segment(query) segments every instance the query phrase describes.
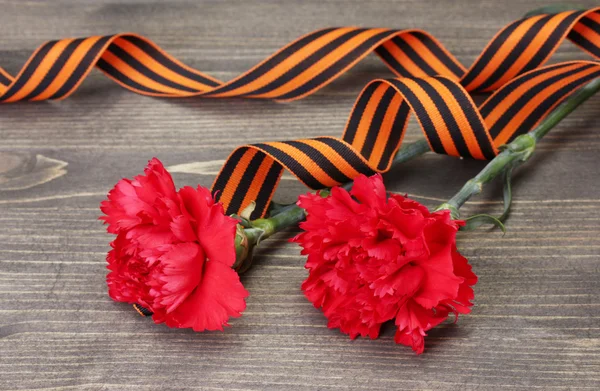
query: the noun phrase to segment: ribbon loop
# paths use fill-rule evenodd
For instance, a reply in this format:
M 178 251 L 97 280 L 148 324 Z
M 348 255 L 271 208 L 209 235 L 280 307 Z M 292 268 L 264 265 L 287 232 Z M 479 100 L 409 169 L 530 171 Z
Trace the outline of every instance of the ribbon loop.
M 302 98 L 327 85 L 371 52 L 375 52 L 399 78 L 375 80 L 366 86 L 355 103 L 342 138 L 325 137 L 253 144 L 240 147 L 232 153 L 213 184 L 213 192 L 229 214 L 238 213 L 253 201 L 257 204 L 251 218 L 263 217 L 285 167 L 310 188 L 319 189 L 347 182 L 359 175 L 387 171 L 402 142 L 410 112 L 415 114 L 432 150 L 438 153 L 480 159 L 491 159 L 497 154 L 499 146 L 530 130 L 556 106 L 579 87 L 600 75 L 600 63 L 593 61 L 574 61 L 541 67 L 566 37 L 595 58 L 600 58 L 600 8 L 536 15 L 513 22 L 500 31 L 490 42 L 470 68 L 466 68 L 432 36 L 421 30 L 345 27 L 318 30 L 296 40 L 237 78 L 225 83 L 185 65 L 163 51 L 148 39 L 134 34 L 122 34 L 46 42 L 37 49 L 15 78 L 0 68 L 0 102 L 30 101 L 65 98 L 74 92 L 94 66 L 125 88 L 144 95 L 164 97 L 243 97 L 288 101 Z M 494 92 L 481 106 L 476 106 L 468 92 Z
M 257 204 L 251 218 L 257 218 L 264 215 L 284 168 L 288 170 L 307 186 L 313 189 L 320 189 L 348 182 L 360 174 L 370 175 L 389 170 L 393 158 L 401 145 L 410 112 L 415 114 L 432 150 L 438 153 L 480 159 L 491 159 L 497 155 L 499 147 L 533 128 L 557 105 L 577 89 L 600 75 L 600 63 L 593 61 L 573 61 L 540 68 L 522 75 L 501 87 L 478 108 L 460 83 L 444 76 L 374 80 L 365 87 L 359 96 L 351 113 L 342 139 L 324 137 L 247 145 L 236 149 L 229 158 L 216 179 L 212 189 L 228 213 L 237 213 L 254 200 Z
M 570 11 L 549 15 L 536 15 L 513 22 L 500 31 L 468 70 L 431 35 L 421 30 L 406 30 L 348 27 L 322 29 L 302 37 L 283 48 L 247 72 L 228 82 L 223 82 L 183 64 L 146 38 L 131 33 L 75 39 L 65 39 L 47 42 L 37 49 L 17 76 L 13 77 L 0 68 L 0 102 L 12 102 L 28 100 L 64 99 L 72 93 L 95 65 L 117 83 L 130 90 L 145 95 L 164 97 L 240 97 L 270 99 L 286 101 L 299 99 L 313 93 L 334 80 L 371 52 L 378 54 L 389 68 L 399 77 L 422 77 L 442 75 L 459 82 L 470 92 L 493 91 L 518 75 L 539 67 L 551 56 L 565 37 L 595 57 L 600 57 L 598 42 L 600 31 L 600 8 L 583 11 Z

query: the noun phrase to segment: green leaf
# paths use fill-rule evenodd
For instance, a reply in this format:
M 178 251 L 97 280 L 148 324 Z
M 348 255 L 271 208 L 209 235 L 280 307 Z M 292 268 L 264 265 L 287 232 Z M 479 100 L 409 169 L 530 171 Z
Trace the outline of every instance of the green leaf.
M 470 217 L 465 220 L 466 224 L 460 229 L 467 231 L 474 230 L 482 225 L 487 224 L 491 224 L 495 226 L 500 228 L 505 235 L 506 229 L 503 223 L 497 218 L 493 216 L 485 214 L 475 215 Z
M 512 190 L 511 181 L 513 166 L 509 165 L 503 172 L 503 180 L 504 184 L 503 191 L 503 204 L 504 208 L 501 216 L 496 217 L 486 214 L 475 215 L 465 220 L 466 224 L 462 229 L 467 231 L 475 229 L 485 224 L 491 224 L 500 228 L 506 234 L 506 229 L 503 222 L 508 216 L 512 202 Z

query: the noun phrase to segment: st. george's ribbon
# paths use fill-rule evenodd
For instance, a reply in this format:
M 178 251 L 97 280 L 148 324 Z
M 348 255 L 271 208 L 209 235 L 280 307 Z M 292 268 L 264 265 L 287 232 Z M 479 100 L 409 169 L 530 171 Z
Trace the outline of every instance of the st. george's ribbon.
M 37 49 L 15 78 L 0 68 L 0 102 L 33 101 L 65 98 L 73 93 L 94 66 L 125 88 L 141 94 L 162 97 L 238 97 L 272 99 L 286 101 L 300 99 L 327 85 L 371 52 L 375 52 L 399 78 L 372 81 L 360 94 L 352 111 L 342 138 L 327 137 L 255 144 L 239 147 L 229 157 L 214 183 L 212 190 L 228 213 L 238 213 L 254 200 L 257 204 L 252 219 L 264 215 L 285 167 L 309 188 L 318 189 L 345 183 L 358 175 L 387 171 L 401 143 L 410 112 L 415 114 L 433 151 L 444 154 L 490 160 L 497 154 L 499 146 L 532 128 L 557 105 L 579 87 L 600 75 L 600 63 L 596 61 L 574 61 L 541 67 L 566 37 L 596 59 L 600 58 L 600 7 L 590 10 L 538 15 L 518 20 L 506 26 L 492 39 L 471 67 L 467 69 L 433 37 L 424 31 L 347 27 L 318 30 L 294 41 L 247 72 L 228 82 L 219 81 L 179 62 L 146 38 L 133 34 L 122 34 L 47 42 Z M 468 93 L 496 91 L 478 108 Z

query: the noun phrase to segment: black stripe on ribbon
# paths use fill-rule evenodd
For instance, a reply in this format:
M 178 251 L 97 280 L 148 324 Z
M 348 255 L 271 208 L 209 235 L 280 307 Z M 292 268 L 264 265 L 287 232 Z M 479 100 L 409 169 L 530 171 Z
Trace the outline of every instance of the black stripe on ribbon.
M 6 76 L 0 70 L 0 84 L 7 86 L 11 83 L 13 81 Z
M 225 164 L 218 175 L 213 184 L 212 188 L 217 191 L 212 193 L 218 202 L 222 194 L 218 191 L 225 188 L 231 176 L 234 171 L 240 160 L 248 150 L 248 147 L 242 147 L 235 150 L 227 159 Z
M 421 32 L 412 32 L 411 34 L 419 40 L 426 47 L 449 69 L 459 78 L 463 76 L 465 72 L 461 66 L 451 57 L 430 37 L 428 35 Z
M 472 157 L 472 154 L 471 154 L 453 113 L 437 90 L 427 81 L 423 79 L 418 78 L 413 80 L 427 93 L 439 111 L 448 131 L 459 154 L 464 157 Z
M 319 137 L 314 139 L 325 144 L 333 149 L 341 156 L 358 172 L 367 175 L 371 175 L 375 173 L 363 160 L 358 157 L 356 152 L 343 142 L 339 140 L 333 138 L 327 137 Z
M 215 87 L 219 86 L 219 83 L 199 74 L 189 70 L 165 56 L 153 45 L 140 38 L 135 36 L 127 35 L 120 38 L 128 41 L 142 50 L 156 61 L 172 71 L 179 74 L 184 77 L 193 80 L 211 87 Z
M 368 30 L 363 28 L 350 31 L 336 38 L 307 57 L 294 66 L 285 73 L 266 85 L 244 95 L 245 96 L 250 96 L 268 93 L 282 86 L 295 78 L 299 75 L 307 70 L 328 54 L 335 50 L 348 41 L 363 32 Z
M 434 76 L 438 73 L 420 56 L 418 52 L 413 49 L 411 45 L 404 40 L 402 36 L 395 36 L 391 41 L 403 51 L 410 60 L 414 63 L 425 73 L 430 76 Z
M 50 41 L 45 43 L 35 55 L 21 74 L 17 77 L 16 81 L 6 92 L 0 101 L 3 101 L 8 99 L 15 95 L 29 80 L 35 71 L 51 49 L 56 45 L 57 41 Z
M 554 76 L 544 80 L 537 84 L 522 95 L 516 100 L 510 106 L 492 126 L 489 130 L 490 134 L 493 140 L 498 136 L 510 121 L 521 109 L 526 103 L 530 101 L 538 94 L 548 87 L 560 80 L 586 70 L 593 66 L 592 64 L 587 64 L 573 70 L 562 72 Z M 509 85 L 511 89 L 515 90 L 512 85 Z
M 148 68 L 125 50 L 113 42 L 107 50 L 123 61 L 136 71 L 159 84 L 186 92 L 195 93 L 199 92 L 198 90 L 185 86 L 170 80 L 155 72 Z
M 113 36 L 105 36 L 95 42 L 82 59 L 68 79 L 49 99 L 59 99 L 70 93 L 77 85 L 80 81 L 90 70 L 93 62 L 100 53 L 100 52 Z
M 257 173 L 260 166 L 267 156 L 263 152 L 257 151 L 250 161 L 235 191 L 229 204 L 228 209 L 234 210 L 236 211 L 240 209 L 247 192 L 251 185 L 253 180 Z
M 600 57 L 600 48 L 583 36 L 576 31 L 572 30 L 568 36 L 571 41 L 585 50 L 597 57 Z
M 215 90 L 208 94 L 209 95 L 231 91 L 250 83 L 262 76 L 289 57 L 309 44 L 319 38 L 337 29 L 338 28 L 329 28 L 327 29 L 319 30 L 308 35 L 295 42 L 278 53 L 243 76 L 228 83 L 222 87 Z
M 512 23 L 502 30 L 488 46 L 478 59 L 476 63 L 472 65 L 461 81 L 462 86 L 467 86 L 475 80 L 498 51 L 502 45 L 515 30 L 518 26 L 524 22 L 523 18 Z
M 286 153 L 275 147 L 267 144 L 260 143 L 252 145 L 270 155 L 277 160 L 283 165 L 285 166 L 292 172 L 304 183 L 309 187 L 313 189 L 320 189 L 326 187 L 325 185 L 321 183 L 300 163 Z
M 134 81 L 119 71 L 110 64 L 103 59 L 101 57 L 96 64 L 97 67 L 116 80 L 134 89 L 145 92 L 154 94 L 163 95 L 168 95 L 163 92 L 148 88 Z
M 411 73 L 402 66 L 391 54 L 385 47 L 383 44 L 375 49 L 375 52 L 390 69 L 400 77 L 410 77 Z
M 39 84 L 23 99 L 26 100 L 30 100 L 34 98 L 45 91 L 48 86 L 52 83 L 58 74 L 62 69 L 73 53 L 80 44 L 86 39 L 81 38 L 73 41 L 68 44 L 64 49 L 50 69 Z
M 571 66 L 573 63 L 563 63 L 543 69 L 532 71 L 515 79 L 492 95 L 480 108 L 480 112 L 483 118 L 487 117 L 493 110 L 507 98 L 510 93 L 523 84 L 544 73 Z M 506 87 L 510 85 L 510 89 Z
M 593 19 L 589 17 L 586 16 L 579 21 L 579 23 L 581 23 L 596 33 L 600 35 L 600 24 Z M 580 11 L 582 12 L 578 12 L 579 15 L 584 12 L 586 11 Z M 595 13 L 598 14 L 598 12 Z
M 430 145 L 435 152 L 442 154 L 447 154 L 447 153 L 436 131 L 432 121 L 423 105 L 420 101 L 407 86 L 405 86 L 401 80 L 395 79 L 388 79 L 387 81 L 398 89 L 406 99 L 412 108 L 422 126 Z
M 349 66 L 368 51 L 374 45 L 390 35 L 391 30 L 387 30 L 370 38 L 355 48 L 324 71 L 303 85 L 288 93 L 275 98 L 281 100 L 289 100 L 308 93 L 329 81 L 336 75 Z
M 520 72 L 523 73 L 536 68 L 556 49 L 559 42 L 568 28 L 584 11 L 576 12 L 566 18 L 555 28 L 532 58 L 528 62 Z
M 349 181 L 352 179 L 339 170 L 325 155 L 318 150 L 311 146 L 301 141 L 287 141 L 284 143 L 296 148 L 304 153 L 308 156 L 334 180 L 340 183 L 344 183 Z
M 541 120 L 546 113 L 555 105 L 570 95 L 570 93 L 577 89 L 586 83 L 600 76 L 600 71 L 596 71 L 575 80 L 562 87 L 548 97 L 534 109 L 516 130 L 514 134 L 509 139 L 507 142 L 514 140 L 514 138 L 531 130 L 539 120 Z
M 363 157 L 368 160 L 370 159 L 371 155 L 383 123 L 384 118 L 393 98 L 398 92 L 391 87 L 388 87 L 379 102 L 372 119 L 370 125 L 364 144 L 360 152 Z
M 262 216 L 266 211 L 269 205 L 265 200 L 272 198 L 270 197 L 274 192 L 278 182 L 283 172 L 283 168 L 279 162 L 273 160 L 273 163 L 268 171 L 263 184 L 259 192 L 255 201 L 256 202 L 256 206 L 250 217 L 252 219 L 256 219 Z M 229 208 L 230 213 L 235 213 L 238 211 Z
M 390 161 L 393 157 L 392 154 L 399 148 L 399 144 L 408 122 L 408 117 L 410 113 L 410 107 L 407 102 L 403 100 L 398 109 L 390 135 L 390 137 L 386 145 L 378 166 L 378 170 L 383 170 L 389 166 Z
M 478 86 L 478 90 L 485 90 L 498 81 L 510 68 L 517 60 L 522 55 L 525 53 L 530 54 L 525 52 L 531 43 L 540 32 L 546 23 L 552 19 L 555 15 L 547 15 L 536 21 L 526 32 L 512 49 L 508 55 L 504 58 L 502 62 L 482 84 Z M 517 73 L 521 73 L 519 69 Z
M 472 101 L 465 91 L 454 83 L 445 77 L 438 77 L 438 79 L 453 95 L 466 117 L 472 130 L 483 155 L 487 159 L 493 159 L 496 155 L 494 147 L 488 135 L 488 132 L 482 119 L 478 114 L 477 110 L 473 105 Z
M 371 83 L 366 86 L 360 95 L 351 114 L 349 121 L 344 134 L 343 139 L 350 144 L 352 144 L 359 126 L 361 119 L 368 104 L 372 96 L 379 85 L 379 83 Z

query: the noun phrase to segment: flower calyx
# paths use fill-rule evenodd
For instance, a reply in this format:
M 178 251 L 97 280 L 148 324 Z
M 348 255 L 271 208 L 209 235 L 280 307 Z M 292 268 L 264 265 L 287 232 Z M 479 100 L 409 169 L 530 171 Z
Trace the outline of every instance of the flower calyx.
M 252 238 L 248 236 L 245 226 L 244 221 L 240 221 L 240 223 L 236 227 L 235 240 L 236 260 L 233 265 L 233 269 L 239 274 L 243 273 L 249 269 L 252 263 L 253 255 L 254 245 L 251 241 Z
M 535 150 L 536 144 L 536 139 L 532 134 L 527 133 L 519 136 L 513 140 L 510 144 L 506 144 L 499 147 L 499 151 L 509 151 L 510 154 L 518 155 L 518 161 L 523 162 L 527 161 L 531 156 Z
M 435 212 L 443 210 L 448 210 L 450 213 L 450 217 L 454 220 L 458 220 L 460 217 L 459 209 L 455 206 L 447 202 L 440 204 L 434 211 L 436 211 Z

